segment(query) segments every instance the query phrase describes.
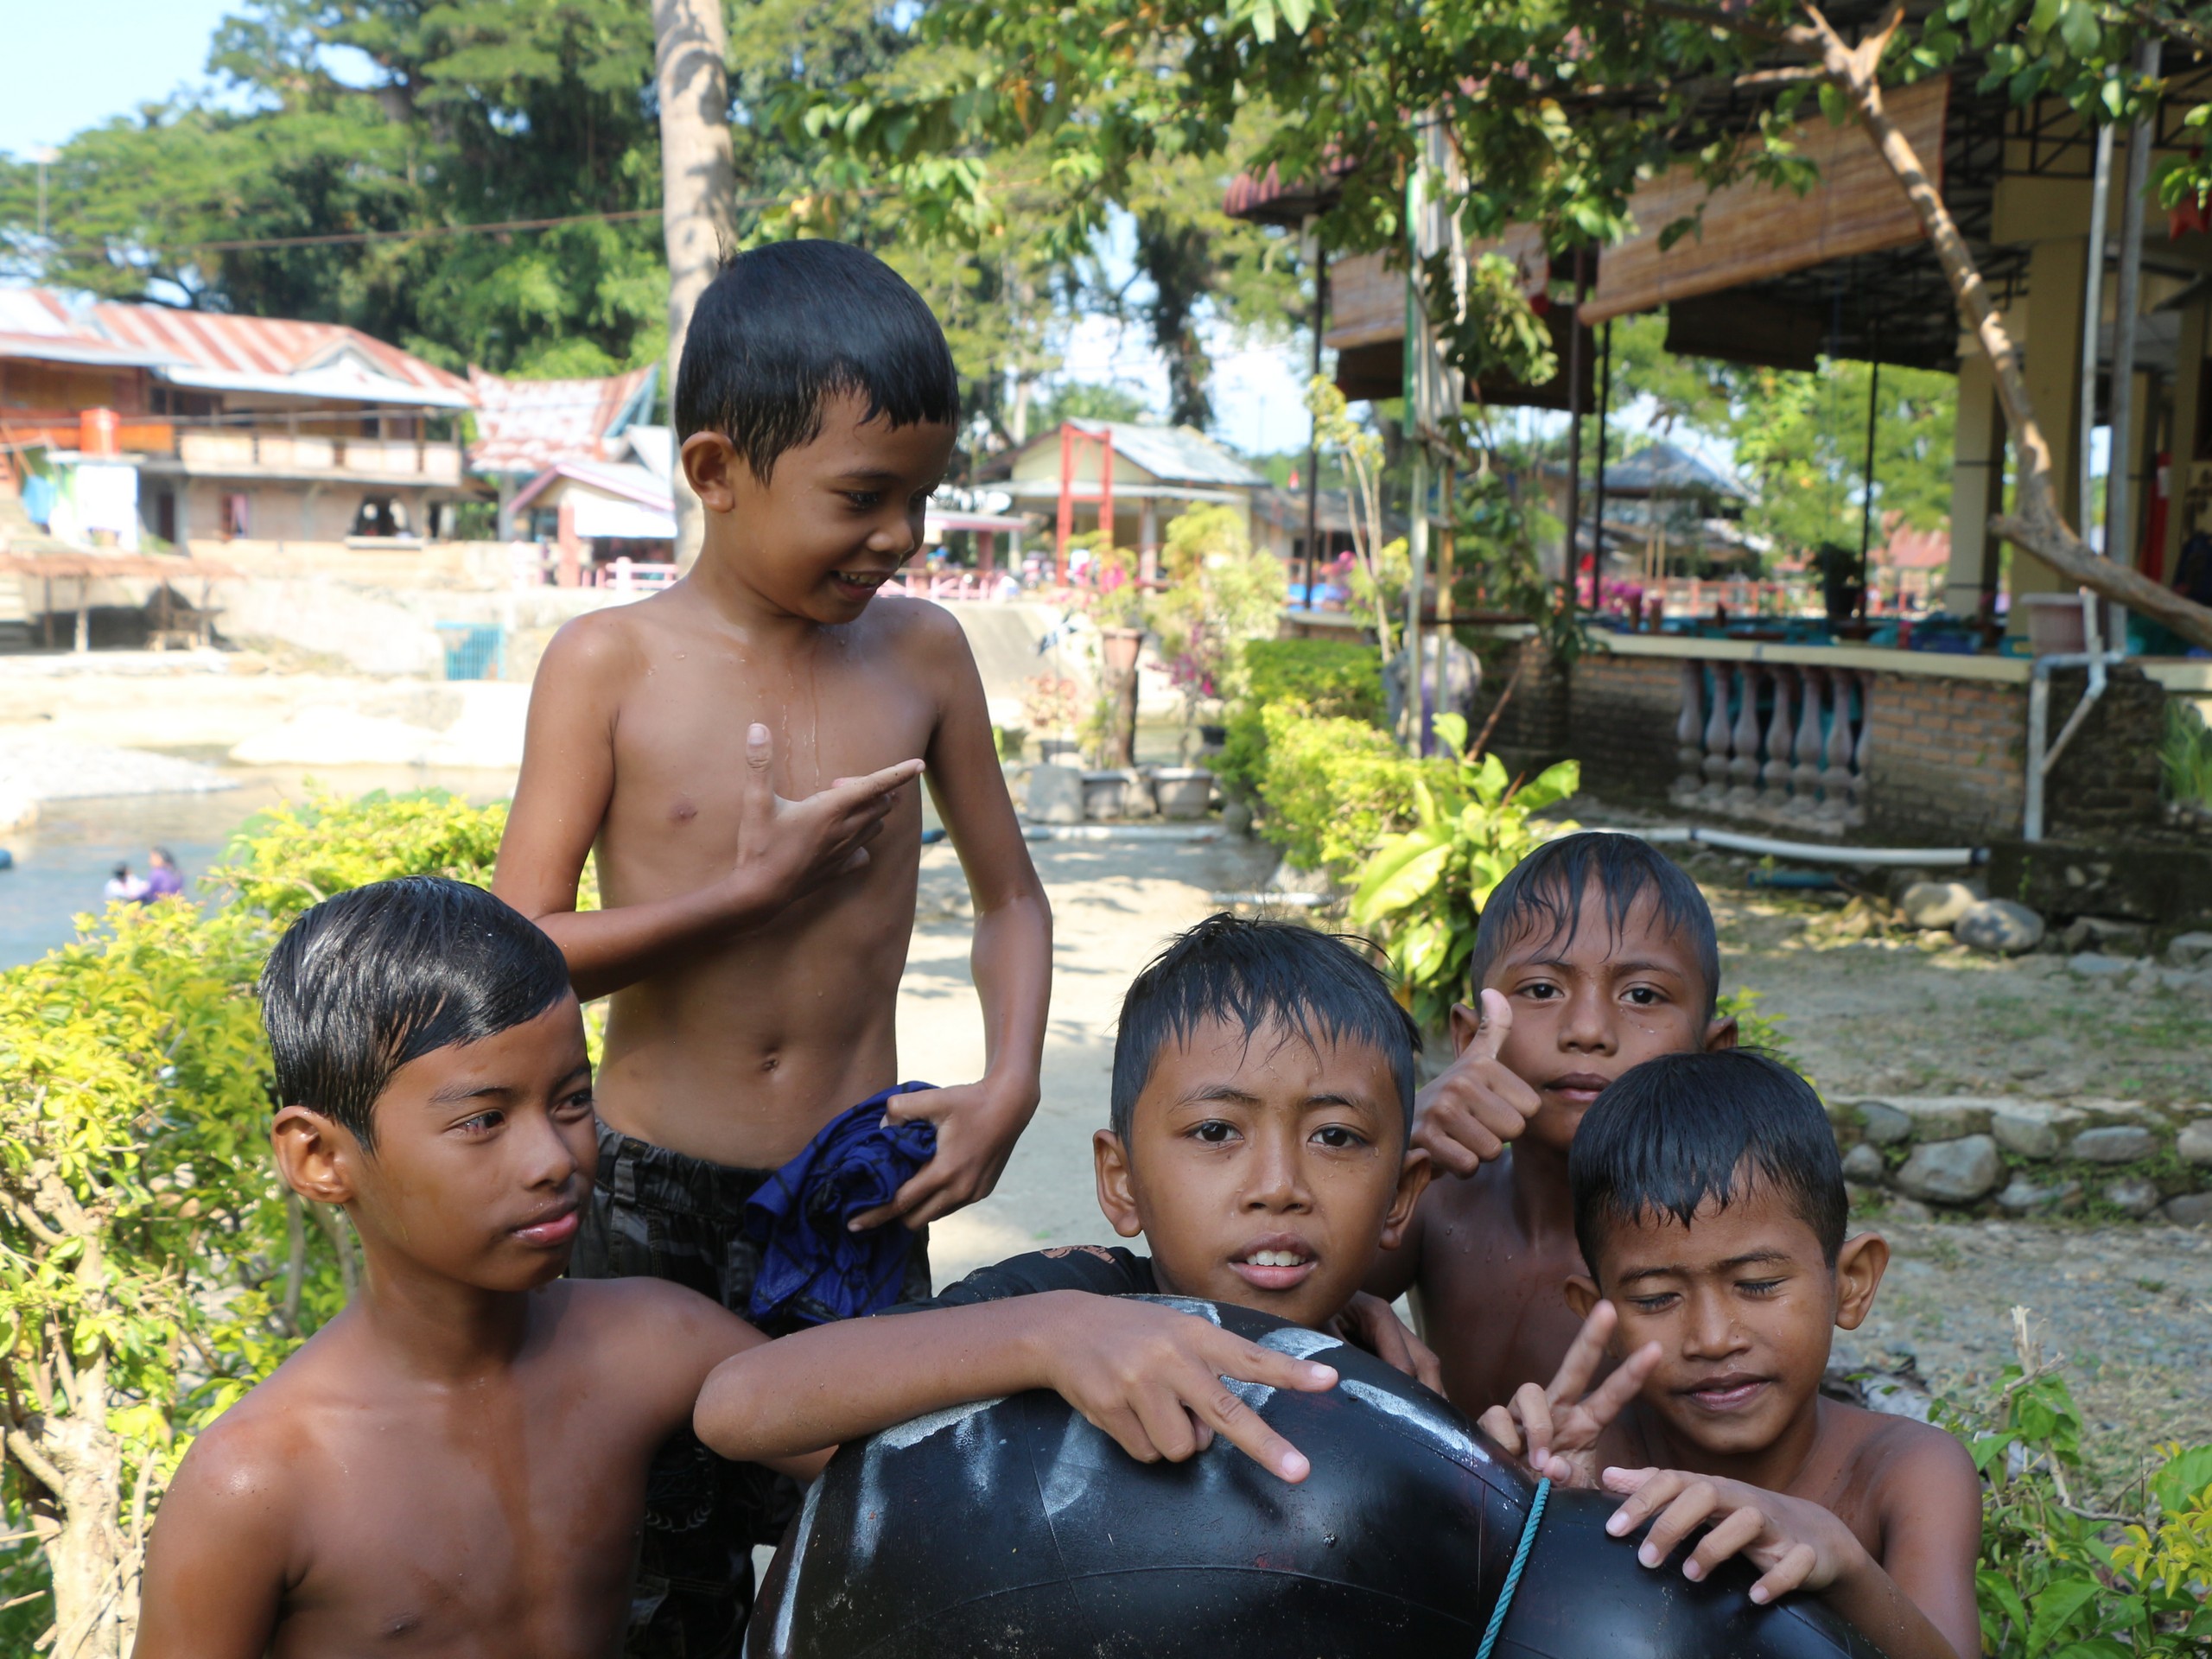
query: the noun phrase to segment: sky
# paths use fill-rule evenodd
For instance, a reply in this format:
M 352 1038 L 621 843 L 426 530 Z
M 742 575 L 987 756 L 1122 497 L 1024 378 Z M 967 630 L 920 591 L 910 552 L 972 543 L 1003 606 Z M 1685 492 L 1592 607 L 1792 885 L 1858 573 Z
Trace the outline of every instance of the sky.
M 21 157 L 34 145 L 60 143 L 77 132 L 168 94 L 182 84 L 204 84 L 206 60 L 213 30 L 224 16 L 238 9 L 238 0 L 99 0 L 99 3 L 65 3 L 59 0 L 3 0 L 0 12 L 6 18 L 7 67 L 0 70 L 0 149 Z

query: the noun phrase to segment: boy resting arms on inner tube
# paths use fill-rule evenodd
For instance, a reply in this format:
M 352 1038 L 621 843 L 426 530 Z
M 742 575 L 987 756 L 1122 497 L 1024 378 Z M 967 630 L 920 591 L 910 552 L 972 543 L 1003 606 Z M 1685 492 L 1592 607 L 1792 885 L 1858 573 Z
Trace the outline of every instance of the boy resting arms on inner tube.
M 1589 1268 L 1566 1279 L 1566 1299 L 1586 1324 L 1549 1390 L 1529 1384 L 1481 1419 L 1484 1431 L 1554 1480 L 1630 1495 L 1607 1527 L 1621 1538 L 1650 1521 L 1638 1559 L 1656 1567 L 1695 1529 L 1707 1529 L 1681 1569 L 1694 1580 L 1739 1554 L 1764 1573 L 1750 1594 L 1759 1602 L 1796 1590 L 1817 1594 L 1895 1659 L 1966 1659 L 1981 1649 L 1973 1576 L 1981 1535 L 1980 1479 L 1963 1446 L 1940 1428 L 1827 1399 L 1820 1394 L 1834 1328 L 1856 1329 L 1869 1313 L 1890 1252 L 1878 1234 L 1845 1237 L 1847 1198 L 1834 1139 L 1817 1096 L 1792 1071 L 1764 1055 L 1741 1051 L 1652 1059 L 1609 1088 L 1581 1123 L 1569 1161 L 1576 1230 Z M 1602 1355 L 1626 1362 L 1594 1393 L 1583 1393 Z
M 727 1458 L 760 1460 L 852 1438 L 881 1423 L 884 1392 L 925 1393 L 933 1409 L 1038 1387 L 1052 1387 L 1140 1459 L 1188 1459 L 1222 1433 L 1285 1479 L 1302 1479 L 1308 1465 L 1222 1382 L 1220 1372 L 1317 1391 L 1335 1384 L 1330 1367 L 1289 1362 L 1184 1314 L 1185 1357 L 1168 1361 L 1169 1329 L 1134 1327 L 1129 1313 L 1161 1311 L 1109 1298 L 1154 1293 L 1233 1303 L 1358 1340 L 1406 1371 L 1427 1357 L 1372 1299 L 1346 1317 L 1379 1252 L 1400 1236 L 1429 1175 L 1427 1155 L 1408 1144 L 1417 1033 L 1376 969 L 1344 942 L 1300 925 L 1243 921 L 1220 914 L 1179 937 L 1130 987 L 1118 1026 L 1109 1128 L 1094 1136 L 1100 1208 L 1121 1236 L 1145 1236 L 1153 1255 L 1086 1245 L 1029 1253 L 972 1274 L 930 1301 L 795 1334 L 739 1355 L 716 1370 L 700 1398 L 694 1424 L 702 1440 Z
M 1411 1288 L 1425 1320 L 1423 1335 L 1440 1356 L 1444 1392 L 1470 1417 L 1510 1398 L 1517 1387 L 1553 1376 L 1574 1339 L 1577 1322 L 1558 1300 L 1560 1280 L 1580 1268 L 1567 1172 L 1578 1124 L 1601 1090 L 1633 1066 L 1654 1056 L 1733 1046 L 1736 1021 L 1716 1014 L 1719 966 L 1713 917 L 1695 883 L 1662 854 L 1635 836 L 1596 830 L 1570 835 L 1541 847 L 1513 868 L 1483 907 L 1469 973 L 1479 1007 L 1455 1007 L 1451 1021 L 1459 1058 L 1420 1095 L 1413 1140 L 1440 1171 L 1397 1245 L 1384 1251 L 1365 1288 L 1387 1301 Z

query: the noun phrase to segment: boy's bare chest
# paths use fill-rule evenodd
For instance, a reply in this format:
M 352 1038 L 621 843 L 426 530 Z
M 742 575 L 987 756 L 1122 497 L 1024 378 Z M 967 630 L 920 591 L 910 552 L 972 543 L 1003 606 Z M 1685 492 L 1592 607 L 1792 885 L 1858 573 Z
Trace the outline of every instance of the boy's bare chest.
M 1440 1357 L 1448 1398 L 1470 1416 L 1508 1399 L 1522 1382 L 1548 1383 L 1580 1326 L 1562 1293 L 1567 1277 L 1583 1268 L 1571 1236 L 1529 1238 L 1512 1212 L 1510 1188 L 1476 1177 L 1428 1222 L 1420 1289 L 1429 1326 L 1425 1338 Z

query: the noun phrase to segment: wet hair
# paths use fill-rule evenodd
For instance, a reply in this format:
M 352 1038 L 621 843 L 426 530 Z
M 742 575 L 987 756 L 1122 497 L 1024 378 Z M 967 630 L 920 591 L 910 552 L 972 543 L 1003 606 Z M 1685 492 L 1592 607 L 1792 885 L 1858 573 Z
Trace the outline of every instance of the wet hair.
M 409 876 L 374 883 L 339 894 L 307 910 L 289 926 L 264 966 L 259 986 L 281 1103 L 306 1106 L 340 1123 L 366 1148 L 373 1149 L 373 1105 L 400 1067 L 436 1049 L 478 1041 L 541 1016 L 570 990 L 567 964 L 556 944 L 530 920 L 480 887 L 440 877 Z
M 130 874 L 130 865 L 127 862 L 119 862 L 112 867 L 111 874 L 112 879 L 120 880 L 128 878 Z
M 1409 1133 L 1414 1090 L 1414 1058 L 1421 1045 L 1415 1024 L 1394 998 L 1386 977 L 1349 940 L 1297 924 L 1248 920 L 1222 912 L 1184 932 L 1137 976 L 1124 999 L 1116 1036 L 1111 1091 L 1111 1128 L 1128 1142 L 1136 1100 L 1152 1077 L 1160 1052 L 1171 1043 L 1188 1042 L 1199 1023 L 1211 1018 L 1241 1028 L 1248 1039 L 1272 1023 L 1310 1043 L 1357 1044 L 1377 1049 L 1389 1063 Z
M 1615 938 L 1622 933 L 1637 904 L 1649 898 L 1661 926 L 1687 944 L 1703 979 L 1704 1019 L 1713 1019 L 1719 994 L 1719 963 L 1713 919 L 1702 893 L 1683 870 L 1648 842 L 1633 835 L 1586 830 L 1560 837 L 1533 851 L 1510 872 L 1482 907 L 1469 970 L 1472 992 L 1478 998 L 1491 968 L 1510 945 L 1529 936 L 1547 943 L 1572 943 L 1583 919 L 1583 897 L 1594 884 L 1604 901 L 1605 924 Z
M 685 338 L 673 402 L 677 444 L 701 430 L 721 432 L 756 477 L 767 481 L 779 456 L 819 436 L 825 399 L 843 392 L 867 400 L 867 420 L 883 416 L 894 427 L 925 422 L 953 425 L 959 411 L 958 378 L 942 329 L 920 294 L 880 258 L 861 248 L 830 240 L 804 239 L 769 244 L 730 257 L 697 302 Z
M 1686 1227 L 1707 1200 L 1723 1208 L 1756 1189 L 1778 1194 L 1811 1229 L 1832 1266 L 1843 1242 L 1848 1204 L 1839 1151 L 1825 1111 L 1813 1089 L 1793 1070 L 1767 1054 L 1740 1049 L 1663 1055 L 1634 1067 L 1608 1086 L 1580 1121 L 1569 1153 L 1569 1175 L 1576 1238 L 1593 1275 L 1607 1226 L 1671 1215 Z
M 156 845 L 150 850 L 150 859 L 173 866 L 175 862 L 174 856 L 166 847 Z

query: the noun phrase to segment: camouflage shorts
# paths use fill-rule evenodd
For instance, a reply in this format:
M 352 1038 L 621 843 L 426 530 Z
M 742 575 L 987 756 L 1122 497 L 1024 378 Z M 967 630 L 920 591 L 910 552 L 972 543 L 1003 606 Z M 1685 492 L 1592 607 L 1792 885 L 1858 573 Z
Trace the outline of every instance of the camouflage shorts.
M 631 1659 L 724 1659 L 737 1653 L 753 1593 L 751 1548 L 777 1543 L 799 1503 L 798 1484 L 758 1465 L 729 1462 L 713 1454 L 686 1427 L 661 1447 L 649 1473 L 645 1522 L 625 1655 Z M 721 1166 L 627 1136 L 600 1125 L 597 1180 L 580 1226 L 568 1271 L 576 1278 L 649 1276 L 687 1286 L 744 1317 L 759 1265 L 759 1251 L 740 1230 L 745 1203 L 773 1172 Z M 915 1236 L 900 1300 L 923 1300 L 931 1294 L 925 1230 Z M 795 1325 L 771 1323 L 770 1335 L 785 1335 Z

